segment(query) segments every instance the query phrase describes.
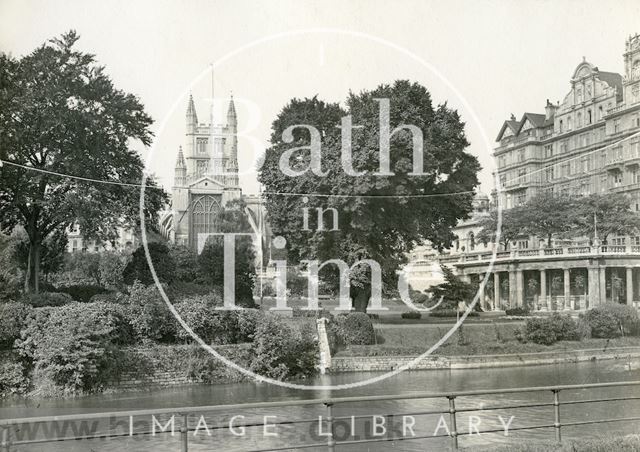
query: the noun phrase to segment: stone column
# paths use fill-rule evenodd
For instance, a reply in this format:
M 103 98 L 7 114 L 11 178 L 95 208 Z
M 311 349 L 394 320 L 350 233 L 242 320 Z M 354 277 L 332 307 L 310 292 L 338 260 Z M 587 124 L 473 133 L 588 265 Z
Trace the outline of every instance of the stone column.
M 500 279 L 499 274 L 498 272 L 494 272 L 494 310 L 499 310 L 500 308 Z
M 599 270 L 599 297 L 598 304 L 602 304 L 606 303 L 606 267 L 600 267 Z
M 588 307 L 589 309 L 597 306 L 599 297 L 598 274 L 598 268 L 588 268 Z
M 633 305 L 633 268 L 631 267 L 627 267 L 626 270 L 626 304 L 629 305 Z
M 520 307 L 524 307 L 524 290 L 523 271 L 519 269 L 516 272 L 516 306 Z
M 546 270 L 542 269 L 541 271 L 540 269 L 540 300 L 541 310 L 547 310 L 547 297 L 546 274 Z
M 566 268 L 564 270 L 563 282 L 564 280 L 564 309 L 574 309 L 573 303 L 571 302 L 570 285 L 570 269 Z
M 516 271 L 509 271 L 509 302 L 508 304 L 510 308 L 515 307 L 517 302 L 517 292 Z

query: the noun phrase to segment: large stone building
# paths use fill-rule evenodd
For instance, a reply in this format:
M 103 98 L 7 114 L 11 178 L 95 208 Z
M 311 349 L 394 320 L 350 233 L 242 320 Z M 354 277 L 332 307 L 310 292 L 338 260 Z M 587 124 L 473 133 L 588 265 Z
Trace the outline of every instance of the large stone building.
M 199 123 L 194 99 L 190 95 L 186 113 L 185 150 L 180 147 L 175 165 L 174 184 L 172 191 L 172 208 L 170 238 L 177 243 L 196 248 L 199 237 L 206 237 L 208 233 L 218 232 L 216 222 L 218 211 L 231 201 L 241 199 L 242 193 L 238 180 L 237 143 L 237 118 L 233 98 L 229 103 L 226 121 L 226 125 L 214 123 L 213 112 L 208 123 Z
M 594 193 L 624 193 L 629 196 L 633 210 L 640 211 L 640 36 L 636 35 L 626 41 L 624 55 L 624 75 L 602 71 L 584 59 L 577 66 L 570 79 L 570 89 L 562 101 L 552 105 L 547 99 L 544 113 L 524 113 L 519 121 L 513 116 L 503 124 L 498 134 L 495 155 L 500 189 L 494 192 L 494 199 L 507 209 L 524 203 L 532 197 L 544 191 L 562 195 L 588 195 Z M 510 249 L 498 251 L 482 302 L 486 308 L 501 308 L 527 305 L 540 310 L 583 309 L 608 301 L 636 304 L 640 298 L 640 236 L 628 237 L 611 237 L 606 245 L 585 241 L 555 242 L 552 247 L 545 247 L 541 240 L 525 237 L 515 243 Z M 465 248 L 459 246 L 440 258 L 442 263 L 454 266 L 458 273 L 473 281 L 483 280 L 493 256 L 493 244 L 478 246 L 473 243 L 473 234 L 478 232 L 467 227 L 458 231 L 459 240 L 465 241 Z

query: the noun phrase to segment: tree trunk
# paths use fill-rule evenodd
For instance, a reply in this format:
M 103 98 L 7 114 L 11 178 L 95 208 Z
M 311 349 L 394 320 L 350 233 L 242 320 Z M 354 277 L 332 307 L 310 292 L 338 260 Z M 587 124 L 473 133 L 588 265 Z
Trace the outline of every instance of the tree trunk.
M 351 286 L 350 292 L 350 296 L 352 301 L 352 305 L 356 312 L 361 312 L 366 313 L 369 302 L 371 295 L 371 289 L 368 287 L 363 288 Z
M 40 250 L 41 246 L 39 241 L 31 242 L 30 240 L 29 247 L 27 269 L 25 277 L 25 293 L 39 293 L 40 265 Z

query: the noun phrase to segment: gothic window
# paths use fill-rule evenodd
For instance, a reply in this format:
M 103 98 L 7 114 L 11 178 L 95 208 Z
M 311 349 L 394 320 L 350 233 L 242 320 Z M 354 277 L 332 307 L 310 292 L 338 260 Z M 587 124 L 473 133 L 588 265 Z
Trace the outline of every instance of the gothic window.
M 640 101 L 640 85 L 636 84 L 632 89 L 632 94 L 633 102 L 637 102 Z
M 199 234 L 217 232 L 217 222 L 220 206 L 218 202 L 213 196 L 207 195 L 197 198 L 193 204 L 192 211 L 192 239 L 197 242 L 199 238 Z
M 475 248 L 475 236 L 473 232 L 471 230 L 468 235 L 468 239 L 469 247 L 470 251 L 473 251 Z
M 589 108 L 589 110 L 587 110 L 587 124 L 591 124 L 592 122 L 592 112 Z
M 208 139 L 204 138 L 198 138 L 196 142 L 196 146 L 197 152 L 199 155 L 203 155 L 207 154 L 207 149 Z

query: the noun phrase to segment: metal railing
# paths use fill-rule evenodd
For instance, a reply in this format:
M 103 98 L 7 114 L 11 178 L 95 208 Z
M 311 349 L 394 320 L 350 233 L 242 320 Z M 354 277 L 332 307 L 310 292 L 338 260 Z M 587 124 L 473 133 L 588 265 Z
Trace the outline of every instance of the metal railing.
M 604 403 L 631 400 L 640 400 L 640 396 L 629 394 L 623 397 L 615 397 L 561 401 L 560 392 L 586 389 L 640 386 L 640 381 L 619 382 L 498 389 L 433 393 L 419 392 L 397 395 L 388 395 L 266 402 L 242 404 L 184 407 L 169 409 L 157 409 L 21 418 L 0 420 L 2 432 L 0 447 L 1 452 L 15 451 L 14 446 L 70 441 L 115 438 L 114 439 L 145 435 L 174 434 L 165 429 L 160 432 L 143 430 L 120 433 L 112 432 L 32 439 L 14 439 L 17 429 L 27 424 L 84 421 L 99 419 L 126 418 L 132 419 L 139 416 L 171 416 L 171 423 L 176 416 L 182 419 L 179 430 L 181 452 L 189 452 L 189 432 L 197 432 L 198 427 L 189 418 L 202 413 L 227 414 L 239 410 L 252 410 L 309 406 L 320 406 L 325 415 L 315 419 L 295 419 L 273 422 L 273 426 L 318 423 L 325 433 L 326 441 L 255 449 L 256 452 L 297 449 L 324 448 L 333 452 L 338 446 L 391 441 L 422 440 L 449 437 L 452 451 L 459 449 L 459 436 L 476 434 L 471 431 L 459 431 L 457 426 L 458 414 L 464 412 L 492 411 L 509 409 L 554 408 L 548 412 L 550 421 L 542 424 L 510 427 L 509 431 L 525 431 L 553 428 L 556 442 L 562 442 L 562 427 L 635 421 L 640 420 L 640 415 L 621 418 L 592 419 L 561 422 L 561 407 L 592 403 Z M 385 414 L 386 417 L 425 415 L 449 415 L 448 434 L 382 437 L 337 441 L 335 435 L 336 421 L 361 419 L 372 415 L 346 416 L 335 416 L 334 408 L 339 405 L 417 399 L 446 399 L 448 408 Z M 551 397 L 547 402 L 530 403 L 512 402 L 506 405 L 459 407 L 455 402 L 463 397 L 533 393 L 550 393 Z M 261 423 L 250 422 L 234 425 L 238 428 L 263 427 Z M 486 429 L 476 433 L 502 433 L 504 429 Z M 229 428 L 225 424 L 207 427 L 212 430 Z

